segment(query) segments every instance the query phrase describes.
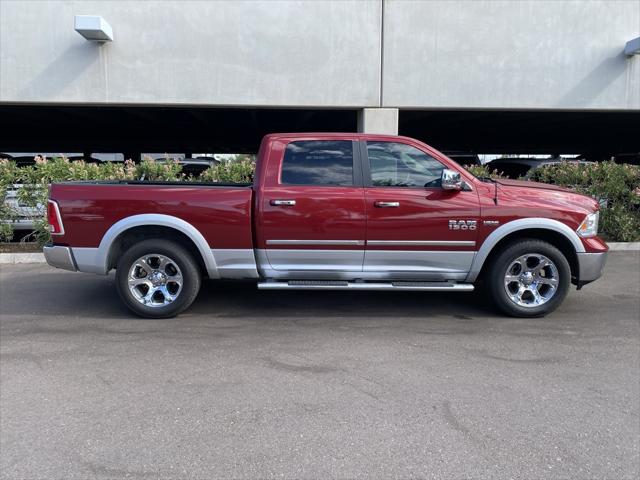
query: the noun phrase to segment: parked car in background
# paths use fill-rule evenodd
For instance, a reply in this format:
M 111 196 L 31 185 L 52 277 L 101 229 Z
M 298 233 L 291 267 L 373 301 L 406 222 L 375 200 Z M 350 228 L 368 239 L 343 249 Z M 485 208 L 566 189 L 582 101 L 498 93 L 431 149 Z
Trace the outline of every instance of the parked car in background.
M 444 151 L 443 153 L 448 157 L 463 167 L 476 166 L 482 165 L 478 154 L 472 152 L 454 151 Z
M 153 182 L 70 182 L 51 185 L 48 216 L 53 243 L 43 249 L 50 266 L 105 275 L 115 267 L 117 291 L 128 309 L 143 317 L 169 318 L 188 308 L 198 294 L 202 279 L 252 279 L 264 290 L 354 290 L 468 292 L 482 279 L 491 300 L 507 314 L 526 318 L 548 314 L 560 305 L 573 282 L 579 288 L 601 276 L 609 247 L 597 236 L 599 205 L 594 199 L 554 186 L 531 182 L 479 179 L 430 146 L 406 137 L 364 134 L 268 134 L 260 144 L 254 184 L 225 184 Z
M 523 178 L 531 169 L 558 162 L 556 161 L 549 161 L 538 158 L 531 158 L 506 157 L 502 158 L 498 158 L 490 161 L 485 164 L 491 172 L 492 171 L 496 170 L 506 177 L 514 179 Z
M 126 159 L 124 154 L 119 152 L 93 152 L 86 156 L 88 157 L 84 160 L 91 162 L 124 162 Z
M 582 160 L 555 157 L 553 158 L 542 158 L 528 157 L 524 158 L 512 157 L 505 157 L 492 160 L 484 164 L 492 171 L 496 170 L 504 176 L 513 179 L 525 179 L 529 178 L 533 170 L 547 166 L 568 162 L 581 163 L 592 163 Z
M 140 158 L 150 158 L 156 161 L 165 161 L 170 160 L 177 161 L 182 167 L 182 172 L 187 176 L 196 177 L 209 168 L 221 162 L 212 155 L 193 155 L 181 153 L 143 153 Z
M 7 191 L 4 201 L 15 215 L 15 219 L 11 223 L 14 231 L 16 231 L 20 234 L 28 233 L 34 229 L 34 219 L 44 216 L 45 206 L 41 205 L 33 207 L 23 204 L 19 199 L 19 191 L 22 185 L 18 184 L 14 184 L 12 188 Z M 14 161 L 18 167 L 27 167 L 35 164 L 35 159 L 38 155 L 49 158 L 56 156 L 64 156 L 71 159 L 75 158 L 77 159 L 82 158 L 82 153 L 54 153 L 16 152 L 8 152 L 4 153 L 0 153 L 0 158 L 5 158 Z
M 578 156 L 575 160 L 590 161 L 597 161 L 612 160 L 618 164 L 640 165 L 640 152 L 617 153 L 613 154 L 609 152 L 590 152 Z
M 620 153 L 613 156 L 614 163 L 623 164 L 640 165 L 640 153 Z
M 0 152 L 0 158 L 12 160 L 20 168 L 32 166 L 36 163 L 35 157 L 40 156 L 44 158 L 64 157 L 71 161 L 83 160 L 88 163 L 125 162 L 125 154 L 118 152 Z M 12 228 L 21 238 L 27 233 L 34 230 L 35 224 L 34 219 L 44 217 L 45 205 L 34 207 L 21 203 L 19 193 L 23 185 L 15 184 L 7 191 L 3 201 L 8 205 L 15 218 L 11 222 Z M 220 162 L 211 155 L 173 154 L 148 154 L 149 157 L 161 162 L 167 158 L 174 158 L 182 167 L 182 171 L 186 176 L 196 177 L 211 166 Z

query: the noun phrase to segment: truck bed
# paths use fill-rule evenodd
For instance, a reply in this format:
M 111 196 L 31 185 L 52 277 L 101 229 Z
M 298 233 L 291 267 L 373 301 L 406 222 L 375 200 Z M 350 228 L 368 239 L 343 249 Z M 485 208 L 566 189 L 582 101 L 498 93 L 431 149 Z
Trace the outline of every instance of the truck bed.
M 56 242 L 81 247 L 95 248 L 99 246 L 101 240 L 109 228 L 122 219 L 136 215 L 166 215 L 179 218 L 191 224 L 201 232 L 211 248 L 234 249 L 252 249 L 252 231 L 251 210 L 253 191 L 250 184 L 230 184 L 208 183 L 120 181 L 100 181 L 96 182 L 76 182 L 58 183 L 51 186 L 50 198 L 57 202 L 66 230 L 64 235 L 57 236 Z

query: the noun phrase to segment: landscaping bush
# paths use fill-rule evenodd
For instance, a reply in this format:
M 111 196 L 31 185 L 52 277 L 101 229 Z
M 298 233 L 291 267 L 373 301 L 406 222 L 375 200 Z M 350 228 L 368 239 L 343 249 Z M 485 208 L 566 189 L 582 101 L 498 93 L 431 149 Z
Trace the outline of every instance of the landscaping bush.
M 41 244 L 45 243 L 50 240 L 45 216 L 49 185 L 54 182 L 77 180 L 124 180 L 138 178 L 142 174 L 143 164 L 137 165 L 130 161 L 122 163 L 87 163 L 81 160 L 72 162 L 63 157 L 50 158 L 36 157 L 34 165 L 21 168 L 17 168 L 14 162 L 5 160 L 0 166 L 0 175 L 5 189 L 10 188 L 12 184 L 21 185 L 17 190 L 17 198 L 20 204 L 25 206 L 34 214 L 30 220 L 34 221 L 35 228 L 32 234 L 24 240 L 34 240 Z M 3 225 L 8 225 L 7 221 L 2 217 Z M 15 218 L 15 212 L 13 212 L 11 219 Z
M 613 241 L 640 241 L 640 167 L 626 164 L 617 164 L 612 161 L 594 163 L 564 162 L 543 167 L 533 170 L 530 175 L 530 180 L 553 184 L 566 187 L 596 199 L 601 203 L 600 226 L 600 231 L 607 238 Z
M 15 163 L 4 159 L 0 159 L 0 199 L 5 200 L 7 193 L 11 188 L 17 175 L 17 167 Z M 10 241 L 13 236 L 13 231 L 11 223 L 16 217 L 17 213 L 10 205 L 2 201 L 0 204 L 0 242 Z
M 252 183 L 256 162 L 249 156 L 240 156 L 232 160 L 222 162 L 207 169 L 198 177 L 186 177 L 182 172 L 182 166 L 176 161 L 155 161 L 147 157 L 138 164 L 129 161 L 123 162 L 87 163 L 83 161 L 70 161 L 64 158 L 47 159 L 38 157 L 34 165 L 19 169 L 13 161 L 0 159 L 0 198 L 4 198 L 15 183 L 23 186 L 17 190 L 20 203 L 33 208 L 36 229 L 30 238 L 42 244 L 50 239 L 44 216 L 49 184 L 53 182 L 76 180 L 134 180 L 161 181 L 195 181 L 229 183 Z M 600 230 L 611 241 L 640 241 L 640 167 L 606 162 L 590 164 L 567 162 L 532 170 L 531 180 L 564 186 L 598 199 L 602 205 Z M 8 241 L 12 235 L 11 220 L 16 219 L 16 212 L 4 202 L 0 202 L 0 241 Z M 496 170 L 490 171 L 487 166 L 471 166 L 466 169 L 477 177 L 501 178 L 502 174 Z
M 36 157 L 34 165 L 20 168 L 12 160 L 0 159 L 0 198 L 5 199 L 8 190 L 13 189 L 13 185 L 21 185 L 17 192 L 19 202 L 34 213 L 31 219 L 35 225 L 35 231 L 24 240 L 34 240 L 41 244 L 48 242 L 50 238 L 45 217 L 49 185 L 54 182 L 81 180 L 90 181 L 97 180 L 188 181 L 231 183 L 252 183 L 255 164 L 251 157 L 244 155 L 221 163 L 206 169 L 198 178 L 186 177 L 182 172 L 182 165 L 176 161 L 169 159 L 158 161 L 146 157 L 137 165 L 129 159 L 123 163 L 117 162 L 89 163 L 82 160 L 70 161 L 63 157 L 50 158 Z M 3 200 L 0 204 L 0 241 L 10 241 L 13 235 L 11 221 L 17 219 L 17 212 Z
M 252 183 L 255 169 L 255 162 L 249 159 L 242 159 L 237 161 L 228 161 L 222 162 L 202 172 L 198 179 L 199 181 L 228 183 Z
M 490 171 L 488 165 L 469 165 L 464 167 L 465 169 L 473 175 L 479 178 L 504 178 L 504 175 L 496 169 Z
M 182 173 L 182 165 L 177 162 L 178 161 L 168 159 L 161 161 L 156 161 L 150 158 L 143 158 L 139 164 L 130 163 L 134 166 L 134 178 L 139 180 L 154 181 L 178 181 L 185 180 L 185 176 Z

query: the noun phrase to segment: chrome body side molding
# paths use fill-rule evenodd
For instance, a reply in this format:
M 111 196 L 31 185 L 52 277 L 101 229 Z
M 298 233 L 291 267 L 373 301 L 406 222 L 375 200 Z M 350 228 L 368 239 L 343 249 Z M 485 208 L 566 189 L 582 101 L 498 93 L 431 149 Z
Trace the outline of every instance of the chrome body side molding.
M 446 241 L 442 240 L 430 241 L 398 241 L 376 240 L 370 240 L 366 242 L 368 246 L 445 246 L 449 247 L 454 246 L 475 246 L 476 242 L 474 241 Z
M 265 244 L 270 245 L 293 246 L 302 246 L 306 245 L 311 246 L 365 246 L 365 240 L 329 240 L 311 239 L 309 240 L 267 240 Z
M 477 278 L 487 257 L 495 245 L 506 236 L 516 231 L 528 229 L 541 229 L 552 230 L 565 236 L 572 244 L 577 254 L 586 252 L 584 247 L 576 232 L 566 225 L 556 220 L 544 218 L 525 218 L 512 221 L 502 225 L 493 231 L 486 239 L 476 254 L 465 282 L 473 283 Z
M 266 245 L 295 246 L 303 246 L 307 245 L 320 246 L 364 246 L 365 244 L 368 246 L 475 246 L 476 241 L 448 241 L 444 240 L 426 241 L 400 240 L 396 241 L 380 240 L 330 240 L 314 239 L 304 240 L 275 239 L 266 241 Z

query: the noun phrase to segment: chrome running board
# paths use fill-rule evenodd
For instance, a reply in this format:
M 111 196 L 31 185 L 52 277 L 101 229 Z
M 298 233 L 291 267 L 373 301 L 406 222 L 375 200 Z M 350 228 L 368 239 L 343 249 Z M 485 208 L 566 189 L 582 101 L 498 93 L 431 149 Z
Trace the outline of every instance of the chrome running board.
M 401 281 L 384 283 L 380 282 L 358 282 L 336 281 L 293 280 L 291 281 L 270 281 L 258 283 L 258 289 L 265 290 L 360 290 L 383 291 L 463 291 L 467 292 L 475 290 L 473 284 L 465 284 L 445 282 L 439 282 Z

